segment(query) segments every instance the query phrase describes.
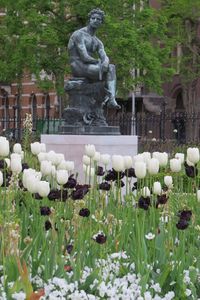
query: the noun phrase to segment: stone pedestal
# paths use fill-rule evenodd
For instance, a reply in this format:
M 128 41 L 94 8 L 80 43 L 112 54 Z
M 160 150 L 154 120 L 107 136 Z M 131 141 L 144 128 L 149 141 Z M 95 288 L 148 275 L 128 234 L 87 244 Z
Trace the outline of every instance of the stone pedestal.
M 59 134 L 84 135 L 120 135 L 119 126 L 108 126 L 105 118 L 103 109 L 105 96 L 106 96 L 105 83 L 104 81 L 94 82 L 90 82 L 85 78 L 73 78 L 65 82 L 65 90 L 69 96 L 69 104 L 67 108 L 65 108 L 63 114 L 64 122 L 59 128 Z
M 79 172 L 79 182 L 83 181 L 82 157 L 84 154 L 85 144 L 94 144 L 97 152 L 98 150 L 102 154 L 106 153 L 112 155 L 116 154 L 121 155 L 128 155 L 132 156 L 136 155 L 138 151 L 138 140 L 137 136 L 106 136 L 98 135 L 94 136 L 88 135 L 41 135 L 41 142 L 45 143 L 48 151 L 53 150 L 58 153 L 63 153 L 66 160 L 73 160 L 75 164 L 75 172 Z

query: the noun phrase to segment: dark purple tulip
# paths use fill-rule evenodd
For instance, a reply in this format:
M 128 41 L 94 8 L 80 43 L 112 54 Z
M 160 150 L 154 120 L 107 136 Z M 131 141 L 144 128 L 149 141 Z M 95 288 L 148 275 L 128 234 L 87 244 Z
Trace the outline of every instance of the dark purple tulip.
M 45 206 L 41 207 L 40 206 L 40 211 L 41 215 L 46 216 L 51 214 L 51 211 L 49 207 Z
M 99 166 L 97 166 L 96 173 L 97 176 L 103 176 L 105 172 L 104 173 L 103 167 Z
M 187 228 L 189 224 L 187 220 L 184 219 L 180 219 L 176 225 L 177 229 L 182 230 L 183 230 Z
M 119 187 L 123 188 L 125 185 L 125 184 L 121 179 L 119 182 Z M 117 180 L 115 183 L 116 187 L 118 184 Z
M 126 169 L 124 173 L 126 174 L 124 175 L 128 177 L 132 177 L 136 178 L 135 171 L 135 169 L 133 168 L 128 168 L 130 169 Z
M 158 195 L 157 197 L 156 208 L 158 208 L 158 205 L 161 204 L 166 204 L 166 203 L 168 199 L 167 195 L 165 194 L 161 194 L 163 195 Z
M 66 248 L 67 253 L 70 254 L 71 254 L 71 253 L 73 249 L 73 245 L 72 244 L 68 244 Z
M 197 170 L 196 166 L 190 166 L 185 162 L 184 161 L 185 171 L 187 176 L 193 178 L 197 176 L 198 174 L 198 168 Z
M 145 210 L 149 210 L 148 209 L 151 203 L 150 202 L 150 197 L 145 197 L 141 196 L 138 201 L 138 207 Z
M 0 162 L 0 169 L 5 169 L 7 166 L 6 162 L 4 161 L 6 160 L 1 159 Z
M 61 198 L 61 194 L 60 190 L 56 189 L 52 189 L 49 194 L 48 197 L 49 200 L 52 201 L 59 200 Z
M 190 221 L 190 220 L 192 216 L 192 211 L 190 210 L 181 210 L 183 211 L 179 211 L 178 214 L 179 218 L 182 219 L 187 220 L 185 221 Z
M 29 169 L 29 165 L 26 163 L 22 163 L 22 173 L 25 169 Z
M 100 244 L 104 244 L 106 242 L 107 238 L 105 235 L 100 233 L 100 234 L 97 235 L 95 239 L 96 242 Z
M 85 217 L 89 217 L 90 213 L 89 209 L 87 208 L 82 208 L 81 210 L 80 208 L 79 215 L 80 216 Z
M 100 183 L 99 185 L 99 189 L 102 190 L 109 191 L 111 187 L 111 183 L 110 185 L 109 183 L 105 181 L 105 182 Z
M 72 190 L 71 196 L 73 200 L 78 200 L 83 199 L 84 196 L 88 193 L 89 189 L 89 185 L 85 184 L 86 185 L 77 185 L 75 190 L 73 192 Z
M 45 223 L 45 230 L 47 231 L 52 228 L 52 225 L 50 221 L 48 220 L 46 220 Z
M 38 200 L 42 200 L 44 198 L 42 197 L 37 193 L 36 193 L 33 195 L 34 199 Z
M 132 191 L 137 190 L 137 182 L 136 182 L 133 184 Z
M 67 183 L 62 187 L 66 188 L 70 188 L 71 189 L 76 187 L 77 182 L 75 178 L 72 177 L 75 175 L 71 175 L 68 179 Z

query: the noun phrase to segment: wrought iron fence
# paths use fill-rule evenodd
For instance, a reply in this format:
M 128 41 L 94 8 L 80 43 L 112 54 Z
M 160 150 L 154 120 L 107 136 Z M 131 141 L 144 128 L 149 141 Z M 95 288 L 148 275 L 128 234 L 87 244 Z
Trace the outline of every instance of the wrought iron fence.
M 139 138 L 140 142 L 168 142 L 172 141 L 178 144 L 187 144 L 191 143 L 196 144 L 200 142 L 200 113 L 195 113 L 191 114 L 185 113 L 174 113 L 170 114 L 162 113 L 158 115 L 155 115 L 147 113 L 139 113 L 135 115 L 128 113 L 117 113 L 112 115 L 107 116 L 108 125 L 119 126 L 122 135 L 132 135 L 136 134 Z M 42 134 L 54 134 L 58 133 L 58 127 L 64 120 L 53 118 L 39 118 L 34 121 L 34 126 L 33 131 L 38 138 Z M 22 133 L 23 129 L 19 127 L 19 123 L 16 119 L 7 118 L 7 119 L 2 118 L 0 121 L 0 133 L 11 139 L 18 140 L 22 139 Z M 20 124 L 23 124 L 23 120 L 21 120 Z

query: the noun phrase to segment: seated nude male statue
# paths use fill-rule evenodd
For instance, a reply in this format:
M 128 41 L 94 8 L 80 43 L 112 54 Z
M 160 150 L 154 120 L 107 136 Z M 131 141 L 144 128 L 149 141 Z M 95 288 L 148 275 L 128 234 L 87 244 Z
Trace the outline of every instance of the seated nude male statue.
M 106 96 L 102 104 L 103 105 L 107 104 L 108 107 L 113 107 L 120 110 L 120 107 L 117 103 L 115 99 L 116 87 L 116 77 L 115 66 L 109 63 L 109 59 L 106 54 L 103 43 L 96 37 L 95 32 L 103 22 L 105 13 L 99 9 L 93 9 L 89 14 L 89 22 L 87 26 L 80 29 L 74 32 L 71 36 L 68 44 L 68 48 L 72 73 L 73 77 L 83 77 L 88 79 L 89 81 L 94 82 L 98 81 L 105 80 L 105 84 Z M 93 56 L 97 54 L 98 60 Z

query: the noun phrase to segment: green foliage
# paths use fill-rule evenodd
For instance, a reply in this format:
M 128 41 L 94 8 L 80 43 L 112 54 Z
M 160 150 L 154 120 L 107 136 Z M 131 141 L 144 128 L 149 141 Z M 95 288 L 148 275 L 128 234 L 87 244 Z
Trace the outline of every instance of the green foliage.
M 41 1 L 37 0 L 33 1 L 20 0 L 15 2 L 8 0 L 0 4 L 7 9 L 7 15 L 1 20 L 0 43 L 0 80 L 7 81 L 12 81 L 18 74 L 18 82 L 22 79 L 23 70 L 28 69 L 39 78 L 40 71 L 43 69 L 49 74 L 53 74 L 56 84 L 56 90 L 60 95 L 63 91 L 63 86 L 64 74 L 69 73 L 69 67 L 67 64 L 67 54 L 66 47 L 70 34 L 75 30 L 83 26 L 87 23 L 87 17 L 88 13 L 92 8 L 99 7 L 106 12 L 105 24 L 97 34 L 102 40 L 112 63 L 116 65 L 117 69 L 118 85 L 119 92 L 125 95 L 131 90 L 135 89 L 139 85 L 143 85 L 148 89 L 160 91 L 161 85 L 164 80 L 173 73 L 173 68 L 167 67 L 170 51 L 172 46 L 167 34 L 167 20 L 166 16 L 153 9 L 144 1 L 144 7 L 141 9 L 140 1 L 136 0 L 128 1 L 129 0 L 106 1 L 92 0 L 85 2 L 74 0 L 51 1 L 47 0 Z M 50 86 L 44 81 L 39 81 L 39 84 L 44 88 L 48 89 Z M 136 79 L 133 73 L 135 69 L 140 69 L 140 74 Z

